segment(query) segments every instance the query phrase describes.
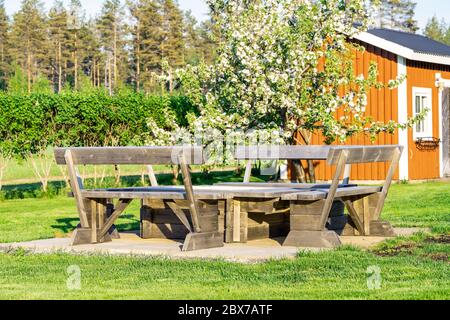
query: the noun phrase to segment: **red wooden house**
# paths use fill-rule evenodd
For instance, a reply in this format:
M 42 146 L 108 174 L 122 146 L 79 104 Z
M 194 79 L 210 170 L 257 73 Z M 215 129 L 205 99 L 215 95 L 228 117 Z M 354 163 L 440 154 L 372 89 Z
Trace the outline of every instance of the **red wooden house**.
M 407 78 L 398 89 L 372 90 L 369 96 L 368 112 L 375 120 L 384 121 L 394 120 L 400 122 L 405 122 L 410 117 L 426 108 L 430 109 L 426 119 L 411 129 L 398 132 L 394 135 L 382 134 L 376 144 L 399 144 L 405 147 L 396 178 L 403 180 L 417 180 L 436 179 L 450 176 L 450 47 L 420 35 L 384 29 L 373 29 L 358 35 L 352 40 L 366 48 L 365 52 L 356 53 L 355 64 L 357 74 L 366 74 L 371 60 L 377 62 L 379 70 L 379 80 L 385 83 L 398 76 L 406 74 Z M 358 165 L 352 169 L 351 180 L 383 180 L 386 174 L 387 166 L 383 165 L 374 165 L 370 166 Z M 318 179 L 328 179 L 331 175 L 331 171 L 320 164 L 317 168 Z M 357 137 L 350 140 L 349 144 L 371 144 L 368 137 Z M 320 137 L 315 137 L 314 144 L 322 144 Z

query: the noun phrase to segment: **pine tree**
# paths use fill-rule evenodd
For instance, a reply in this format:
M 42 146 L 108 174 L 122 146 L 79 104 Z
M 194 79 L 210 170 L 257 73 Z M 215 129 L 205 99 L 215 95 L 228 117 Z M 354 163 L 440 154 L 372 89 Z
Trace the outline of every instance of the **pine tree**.
M 6 13 L 4 4 L 4 0 L 0 0 L 0 90 L 6 90 L 6 84 L 7 76 L 10 70 L 8 58 L 8 49 L 9 19 Z
M 414 18 L 415 14 L 415 10 L 417 3 L 411 0 L 381 0 L 381 5 L 378 14 L 378 18 L 380 27 L 385 28 L 394 29 L 403 31 L 415 33 L 419 29 L 417 21 Z M 380 2 L 379 0 L 372 0 L 372 2 Z
M 198 27 L 198 23 L 194 16 L 193 16 L 191 11 L 186 11 L 184 18 L 184 25 L 185 51 L 185 55 L 186 63 L 196 65 L 202 60 L 201 43 L 201 36 L 200 31 Z
M 199 25 L 191 13 L 181 11 L 177 0 L 128 0 L 127 5 L 132 19 L 125 19 L 125 12 L 120 0 L 105 0 L 101 13 L 95 20 L 86 21 L 80 0 L 69 0 L 67 9 L 64 4 L 66 0 L 56 0 L 46 16 L 42 0 L 22 0 L 21 7 L 10 22 L 4 7 L 4 0 L 0 0 L 0 90 L 5 88 L 11 78 L 15 88 L 23 88 L 18 83 L 24 80 L 28 93 L 34 90 L 45 91 L 49 79 L 55 92 L 60 92 L 66 88 L 77 90 L 91 84 L 96 87 L 104 86 L 109 89 L 111 94 L 122 84 L 131 84 L 139 91 L 153 92 L 158 89 L 157 79 L 161 75 L 169 76 L 169 89 L 173 90 L 174 85 L 171 79 L 175 69 L 183 67 L 187 64 L 196 64 L 203 60 L 212 64 L 215 54 L 216 43 L 213 38 L 218 35 L 212 19 Z M 124 21 L 132 21 L 128 27 Z
M 37 80 L 40 74 L 46 73 L 46 67 L 48 67 L 47 50 L 47 40 L 46 17 L 44 11 L 44 6 L 42 2 L 38 0 L 23 0 L 19 11 L 14 16 L 11 35 L 11 54 L 16 63 L 26 70 L 27 84 L 28 91 L 30 94 L 33 83 Z
M 130 5 L 130 11 L 135 21 L 131 29 L 132 37 L 132 56 L 134 75 L 137 90 L 143 88 L 146 92 L 155 91 L 155 84 L 154 74 L 160 74 L 162 70 L 162 65 L 163 53 L 162 49 L 164 39 L 162 9 L 161 2 L 153 0 L 138 0 Z
M 97 31 L 96 27 L 95 22 L 91 20 L 83 24 L 82 28 L 80 30 L 82 53 L 81 67 L 84 74 L 90 78 L 94 87 L 100 87 L 102 82 L 101 81 L 101 70 L 103 62 L 102 58 L 101 47 L 101 40 Z
M 64 83 L 63 83 L 66 61 L 64 58 L 63 54 L 67 49 L 67 23 L 68 21 L 67 12 L 62 1 L 55 1 L 54 5 L 49 12 L 49 19 L 48 24 L 50 41 L 52 49 L 54 52 L 51 56 L 50 60 L 53 71 L 53 75 L 52 79 L 54 88 L 57 92 L 61 92 Z
M 171 68 L 178 68 L 185 65 L 184 49 L 183 24 L 183 15 L 177 4 L 174 0 L 163 0 L 163 17 L 164 39 L 162 53 L 164 58 L 168 63 Z
M 125 43 L 124 36 L 124 25 L 122 19 L 124 14 L 123 9 L 119 0 L 108 0 L 103 4 L 102 12 L 98 21 L 98 26 L 101 36 L 106 60 L 105 81 L 112 95 L 114 89 L 118 87 L 122 81 L 126 76 L 125 72 L 126 68 L 126 53 L 124 47 Z
M 433 18 L 429 19 L 424 31 L 424 35 L 428 37 L 437 41 L 444 42 L 445 37 L 447 28 L 446 29 L 446 25 L 444 21 L 440 22 L 437 17 L 438 16 L 433 16 Z
M 68 46 L 66 56 L 67 54 L 67 67 L 70 72 L 68 79 L 74 90 L 79 90 L 79 85 L 80 75 L 82 71 L 82 64 L 84 57 L 85 51 L 83 38 L 85 34 L 86 23 L 82 6 L 79 0 L 71 0 L 69 6 L 67 28 L 67 40 Z
M 141 89 L 141 81 L 142 59 L 142 40 L 143 18 L 142 4 L 141 1 L 128 1 L 127 4 L 129 10 L 134 24 L 128 27 L 132 37 L 131 41 L 132 51 L 131 57 L 132 59 L 132 68 L 134 72 L 132 76 L 132 82 L 134 82 L 135 88 L 138 93 Z
M 217 45 L 217 42 L 220 36 L 218 31 L 216 27 L 213 19 L 205 21 L 201 24 L 199 32 L 200 34 L 200 46 L 201 56 L 204 62 L 208 64 L 212 64 L 215 58 Z
M 419 29 L 417 20 L 415 20 L 415 10 L 417 6 L 417 3 L 413 1 L 409 0 L 401 2 L 401 5 L 403 9 L 400 16 L 402 22 L 401 27 L 404 31 L 407 31 L 412 33 L 416 33 Z
M 443 42 L 448 45 L 450 46 L 450 25 L 449 25 L 446 31 Z

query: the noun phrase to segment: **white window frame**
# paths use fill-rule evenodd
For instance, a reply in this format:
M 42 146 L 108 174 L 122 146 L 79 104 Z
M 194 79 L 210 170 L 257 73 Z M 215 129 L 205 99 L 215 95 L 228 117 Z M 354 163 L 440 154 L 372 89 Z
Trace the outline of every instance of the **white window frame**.
M 423 122 L 424 128 L 423 132 L 417 132 L 417 127 L 418 123 L 413 126 L 413 136 L 414 142 L 421 138 L 429 138 L 433 137 L 433 103 L 432 88 L 425 88 L 413 87 L 412 101 L 413 113 L 414 118 L 418 114 L 416 111 L 416 104 L 417 102 L 416 97 L 418 96 L 422 97 L 426 97 L 428 101 L 429 106 L 426 106 L 429 110 Z

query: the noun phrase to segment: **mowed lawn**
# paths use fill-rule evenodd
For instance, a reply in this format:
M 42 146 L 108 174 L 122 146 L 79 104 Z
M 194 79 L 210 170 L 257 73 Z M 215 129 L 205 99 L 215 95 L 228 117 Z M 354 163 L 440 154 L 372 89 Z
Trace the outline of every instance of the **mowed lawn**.
M 0 299 L 106 299 L 330 299 L 450 299 L 450 183 L 424 183 L 426 184 L 393 185 L 383 216 L 397 227 L 427 227 L 432 229 L 432 234 L 421 234 L 411 237 L 391 240 L 370 251 L 344 247 L 337 250 L 319 253 L 299 253 L 298 259 L 249 265 L 217 261 L 174 261 L 159 258 L 89 256 L 72 256 L 63 254 L 35 255 L 20 251 L 0 254 Z M 15 200 L 0 202 L 0 242 L 12 242 L 63 236 L 74 228 L 78 222 L 73 199 L 59 197 L 52 199 L 35 199 Z M 120 230 L 137 229 L 139 221 L 139 208 L 135 203 L 117 223 Z M 81 290 L 69 290 L 66 285 L 69 275 L 66 269 L 74 264 L 81 269 Z M 367 269 L 380 268 L 381 289 L 369 290 L 367 281 L 371 282 Z

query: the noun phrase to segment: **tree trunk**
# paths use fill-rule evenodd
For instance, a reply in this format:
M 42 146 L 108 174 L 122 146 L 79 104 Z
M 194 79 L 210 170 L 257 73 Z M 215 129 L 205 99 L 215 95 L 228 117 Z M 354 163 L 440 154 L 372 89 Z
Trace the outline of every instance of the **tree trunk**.
M 96 62 L 94 58 L 92 61 L 92 65 L 90 69 L 90 73 L 92 82 L 92 86 L 95 87 L 96 85 Z
M 46 151 L 40 151 L 42 152 L 37 155 L 33 156 L 30 157 L 33 170 L 40 181 L 42 185 L 42 189 L 44 193 L 48 193 L 48 183 L 49 181 L 52 164 L 53 163 L 48 157 L 46 153 Z
M 118 39 L 117 32 L 117 21 L 115 21 L 114 24 L 113 29 L 114 27 L 114 45 L 113 43 L 114 49 L 113 55 L 114 63 L 114 85 L 116 88 L 118 81 L 118 77 L 117 58 L 117 37 Z
M 180 169 L 178 165 L 172 165 L 173 180 L 173 184 L 176 185 L 178 182 L 179 173 L 179 169 Z
M 59 94 L 62 90 L 62 54 L 61 41 L 59 41 L 58 50 L 58 87 L 58 92 Z
M 294 171 L 296 178 L 299 183 L 306 183 L 307 181 L 305 172 L 300 160 L 294 160 L 293 163 Z
M 172 70 L 169 66 L 169 90 L 170 94 L 172 94 L 174 89 L 173 85 Z
M 112 76 L 112 72 L 111 68 L 112 70 L 111 63 L 111 59 L 109 56 L 108 61 L 108 71 L 109 87 L 109 93 L 111 97 L 113 92 Z
M 74 63 L 74 69 L 75 67 L 74 74 L 74 89 L 77 90 L 78 90 L 78 61 L 77 52 L 75 52 Z
M 146 170 L 145 168 L 142 168 L 141 173 L 141 186 L 145 187 L 146 186 L 146 182 L 145 178 Z
M 121 176 L 120 167 L 117 165 L 114 166 L 115 172 L 115 183 L 118 187 L 120 184 L 120 180 Z
M 108 60 L 105 60 L 104 69 L 104 86 L 106 90 L 108 87 Z
M 315 169 L 314 165 L 313 160 L 308 160 L 308 168 L 309 178 L 311 183 L 316 183 Z M 307 145 L 311 145 L 312 132 L 308 132 L 303 135 L 305 140 L 305 144 Z
M 5 67 L 4 62 L 5 58 L 4 60 L 5 55 L 4 52 L 4 46 L 2 42 L 1 47 L 1 63 L 0 78 L 1 76 L 0 80 L 4 80 L 2 79 L 6 78 L 6 73 L 4 67 Z
M 310 183 L 316 183 L 316 177 L 315 172 L 314 161 L 312 160 L 308 160 L 307 163 L 307 168 L 304 165 L 300 160 L 297 164 L 296 166 L 294 162 L 294 167 L 297 172 L 296 171 L 296 175 L 298 172 L 305 181 L 309 180 Z M 298 133 L 301 137 L 305 145 L 311 145 L 312 135 L 312 133 L 308 131 L 304 130 L 299 130 Z M 294 141 L 296 141 L 296 143 L 301 144 L 302 142 L 295 138 L 294 137 Z M 308 174 L 308 179 L 306 179 L 306 170 L 307 169 Z M 299 181 L 302 182 L 304 181 Z
M 141 70 L 141 65 L 140 67 L 141 61 L 141 53 L 140 49 L 141 45 L 140 40 L 140 24 L 139 22 L 137 26 L 136 43 L 136 65 L 136 91 L 139 92 L 140 92 L 140 85 L 141 85 L 140 80 L 141 74 L 140 76 Z
M 28 41 L 27 64 L 27 75 L 28 89 L 28 93 L 31 93 L 31 80 L 32 78 L 31 63 L 32 57 L 31 59 L 30 45 Z
M 100 63 L 98 60 L 97 65 L 97 87 L 99 87 L 100 89 L 101 85 L 101 78 L 100 73 L 101 75 L 100 67 Z
M 67 168 L 64 166 L 59 166 L 59 165 L 57 166 L 60 171 L 62 176 L 65 183 L 66 190 L 70 188 L 70 180 L 67 174 Z

